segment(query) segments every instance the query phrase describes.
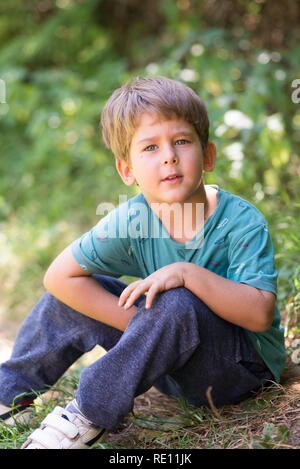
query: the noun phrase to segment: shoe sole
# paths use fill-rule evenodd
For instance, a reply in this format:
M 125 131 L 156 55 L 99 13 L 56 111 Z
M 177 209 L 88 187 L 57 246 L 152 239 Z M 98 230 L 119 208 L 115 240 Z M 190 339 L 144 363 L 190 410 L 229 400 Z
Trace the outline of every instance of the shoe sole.
M 14 407 L 10 409 L 5 413 L 1 414 L 0 419 L 0 425 L 6 424 L 5 425 L 13 426 L 17 424 L 15 423 L 27 423 L 29 419 L 29 416 L 33 413 L 31 412 L 33 411 L 28 409 L 32 403 L 33 402 L 32 400 L 22 404 Z
M 89 442 L 85 443 L 88 448 L 88 449 L 92 449 L 93 447 L 94 446 L 99 443 L 104 442 L 106 441 L 108 432 L 106 429 L 103 429 L 101 433 L 91 440 Z

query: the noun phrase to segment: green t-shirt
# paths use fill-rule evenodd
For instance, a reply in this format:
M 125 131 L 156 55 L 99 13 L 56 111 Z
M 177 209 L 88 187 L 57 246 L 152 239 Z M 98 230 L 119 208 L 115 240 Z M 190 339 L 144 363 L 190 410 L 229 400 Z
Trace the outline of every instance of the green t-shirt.
M 78 263 L 89 272 L 119 277 L 125 275 L 144 278 L 165 265 L 181 261 L 194 263 L 233 281 L 250 285 L 256 288 L 271 291 L 276 295 L 277 281 L 277 272 L 274 262 L 273 248 L 266 221 L 260 212 L 249 202 L 214 185 L 218 192 L 217 206 L 202 228 L 192 240 L 184 244 L 174 241 L 157 215 L 153 212 L 142 194 L 133 197 L 103 217 L 96 226 L 72 243 L 72 252 Z M 258 333 L 247 330 L 253 345 L 273 374 L 278 383 L 285 361 L 285 353 L 283 328 L 280 322 L 280 314 L 277 305 L 272 326 L 267 331 Z

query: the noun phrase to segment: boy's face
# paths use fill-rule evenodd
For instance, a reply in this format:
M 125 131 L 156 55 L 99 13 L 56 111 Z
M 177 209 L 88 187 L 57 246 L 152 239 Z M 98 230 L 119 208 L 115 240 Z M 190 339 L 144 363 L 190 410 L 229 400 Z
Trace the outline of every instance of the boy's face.
M 139 124 L 133 136 L 130 148 L 130 164 L 122 160 L 117 160 L 117 168 L 125 184 L 131 185 L 137 182 L 149 205 L 154 202 L 160 203 L 165 202 L 170 204 L 176 202 L 184 203 L 193 202 L 202 202 L 204 189 L 202 175 L 203 170 L 212 171 L 214 166 L 215 158 L 215 148 L 213 144 L 208 144 L 208 150 L 204 156 L 199 138 L 193 126 L 184 120 L 173 117 L 168 119 L 156 114 L 142 113 Z

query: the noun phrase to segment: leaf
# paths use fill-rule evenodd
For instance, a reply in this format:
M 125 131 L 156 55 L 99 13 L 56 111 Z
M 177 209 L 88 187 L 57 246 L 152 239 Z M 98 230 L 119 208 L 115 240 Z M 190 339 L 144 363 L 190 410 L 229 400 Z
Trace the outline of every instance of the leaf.
M 193 423 L 190 419 L 178 416 L 167 417 L 151 416 L 145 414 L 141 414 L 133 417 L 133 423 L 140 427 L 160 431 L 172 431 L 172 430 L 193 425 Z

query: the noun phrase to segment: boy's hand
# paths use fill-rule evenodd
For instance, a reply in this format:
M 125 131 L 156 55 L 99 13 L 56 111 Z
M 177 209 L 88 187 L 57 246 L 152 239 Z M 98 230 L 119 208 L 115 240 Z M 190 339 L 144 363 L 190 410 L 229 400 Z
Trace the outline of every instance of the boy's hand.
M 152 305 L 153 300 L 156 294 L 163 291 L 179 287 L 184 286 L 183 269 L 183 262 L 175 262 L 177 263 L 170 264 L 161 268 L 144 279 L 138 280 L 132 283 L 125 288 L 120 296 L 118 304 L 126 309 L 130 308 L 139 297 L 147 291 L 146 304 L 146 308 L 149 309 Z

